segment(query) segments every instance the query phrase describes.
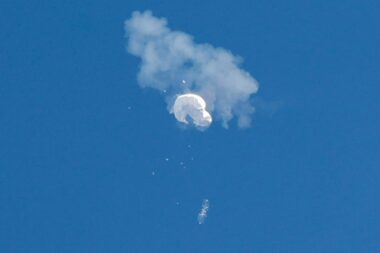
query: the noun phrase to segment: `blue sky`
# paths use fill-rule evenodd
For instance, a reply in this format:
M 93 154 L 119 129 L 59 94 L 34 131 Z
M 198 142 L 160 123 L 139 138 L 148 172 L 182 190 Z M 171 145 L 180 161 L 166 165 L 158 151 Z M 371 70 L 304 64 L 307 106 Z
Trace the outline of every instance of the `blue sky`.
M 380 252 L 380 118 L 380 59 L 379 2 L 375 1 L 138 1 L 5 1 L 0 2 L 0 252 L 182 252 L 248 252 L 333 252 Z M 156 16 L 168 18 L 170 28 L 192 34 L 197 43 L 206 43 L 225 48 L 244 58 L 243 68 L 251 73 L 260 83 L 259 92 L 252 98 L 256 109 L 251 128 L 243 130 L 236 127 L 235 121 L 228 130 L 215 123 L 204 133 L 193 129 L 183 130 L 168 112 L 164 100 L 156 90 L 139 88 L 136 78 L 139 68 L 139 59 L 126 53 L 123 23 L 133 11 L 150 9 Z M 209 215 L 203 225 L 197 225 L 197 214 L 205 197 L 210 201 Z

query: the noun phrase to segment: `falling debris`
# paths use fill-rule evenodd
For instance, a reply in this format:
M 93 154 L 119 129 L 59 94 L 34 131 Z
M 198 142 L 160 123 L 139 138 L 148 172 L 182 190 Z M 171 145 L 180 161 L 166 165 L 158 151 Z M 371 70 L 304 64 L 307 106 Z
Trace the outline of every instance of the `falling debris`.
M 209 201 L 208 199 L 204 199 L 202 203 L 202 207 L 199 213 L 198 214 L 198 222 L 199 224 L 203 224 L 207 216 L 209 207 Z
M 189 93 L 189 94 L 180 95 L 176 99 L 171 112 L 173 113 L 178 121 L 187 124 L 189 124 L 188 120 L 190 119 L 195 126 L 205 128 L 209 126 L 212 122 L 212 118 L 210 114 L 206 109 L 206 104 L 202 97 L 198 95 Z
M 179 161 L 179 165 L 182 167 L 180 168 L 186 169 L 186 167 L 185 162 L 181 161 L 180 163 Z

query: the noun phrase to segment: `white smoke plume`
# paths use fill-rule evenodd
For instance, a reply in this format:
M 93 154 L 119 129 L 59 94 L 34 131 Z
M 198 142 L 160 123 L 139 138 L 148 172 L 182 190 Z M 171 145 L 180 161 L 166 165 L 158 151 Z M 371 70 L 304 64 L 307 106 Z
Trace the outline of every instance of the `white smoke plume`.
M 182 102 L 178 101 L 174 105 L 180 103 L 182 110 L 180 114 L 172 107 L 174 98 L 186 98 L 177 94 L 196 95 L 205 101 L 206 108 L 202 111 L 210 120 L 202 121 L 202 127 L 211 122 L 211 113 L 215 120 L 221 121 L 224 127 L 228 127 L 228 122 L 236 115 L 239 127 L 248 127 L 250 123 L 250 116 L 254 110 L 249 101 L 252 94 L 256 93 L 258 89 L 258 84 L 250 74 L 239 67 L 241 59 L 223 48 L 216 48 L 208 44 L 196 44 L 191 36 L 181 31 L 173 31 L 168 28 L 166 19 L 154 17 L 150 11 L 134 12 L 131 18 L 125 21 L 126 35 L 128 39 L 128 52 L 141 58 L 141 66 L 138 78 L 140 86 L 158 89 L 166 95 L 169 111 L 175 114 L 177 120 L 186 123 L 186 115 L 192 118 L 194 125 L 198 122 L 193 109 L 198 108 L 199 104 L 192 106 L 183 106 Z M 186 101 L 198 101 L 195 99 Z

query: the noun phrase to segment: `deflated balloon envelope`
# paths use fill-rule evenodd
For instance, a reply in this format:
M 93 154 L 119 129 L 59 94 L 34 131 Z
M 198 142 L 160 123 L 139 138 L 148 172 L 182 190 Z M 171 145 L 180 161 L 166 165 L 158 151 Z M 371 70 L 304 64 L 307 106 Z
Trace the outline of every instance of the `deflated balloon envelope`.
M 201 127 L 208 127 L 212 122 L 212 118 L 210 114 L 206 109 L 206 103 L 202 97 L 198 95 L 191 93 L 179 95 L 176 99 L 174 104 L 172 110 L 177 120 L 185 124 L 189 124 L 187 118 L 190 117 L 194 125 Z

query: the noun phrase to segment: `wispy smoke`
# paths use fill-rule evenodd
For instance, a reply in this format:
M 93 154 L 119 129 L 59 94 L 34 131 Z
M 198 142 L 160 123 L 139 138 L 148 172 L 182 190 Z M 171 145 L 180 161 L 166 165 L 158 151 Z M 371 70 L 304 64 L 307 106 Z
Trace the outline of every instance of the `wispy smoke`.
M 199 95 L 205 100 L 208 112 L 212 114 L 215 120 L 220 120 L 226 128 L 232 117 L 237 116 L 239 127 L 248 127 L 250 123 L 250 116 L 254 110 L 249 101 L 251 95 L 257 92 L 258 84 L 250 74 L 238 67 L 242 59 L 221 48 L 216 48 L 208 44 L 196 44 L 191 36 L 183 32 L 169 30 L 166 19 L 154 17 L 150 11 L 134 12 L 131 18 L 124 23 L 128 40 L 128 52 L 140 58 L 142 62 L 138 78 L 141 87 L 150 87 L 160 90 L 166 95 L 169 111 L 173 112 L 173 100 L 180 94 L 190 93 Z

